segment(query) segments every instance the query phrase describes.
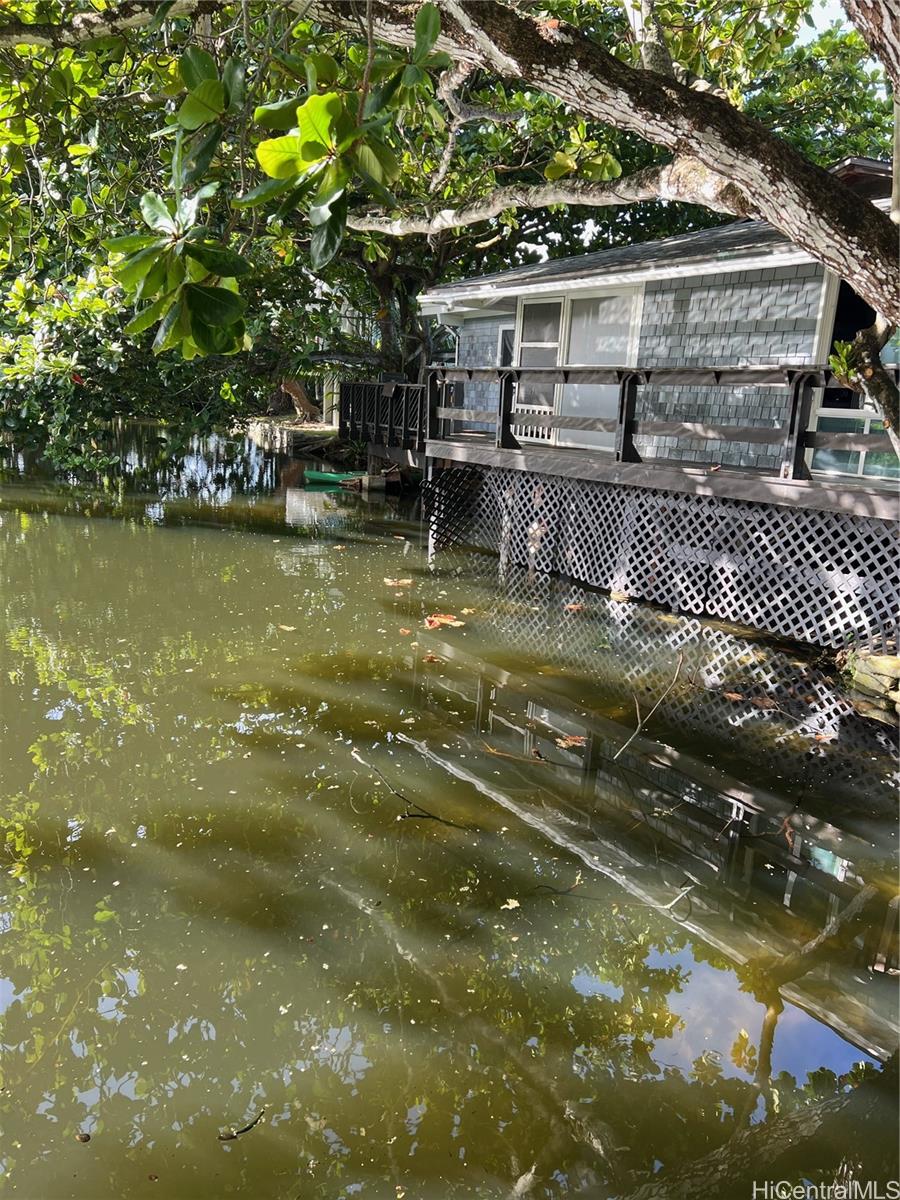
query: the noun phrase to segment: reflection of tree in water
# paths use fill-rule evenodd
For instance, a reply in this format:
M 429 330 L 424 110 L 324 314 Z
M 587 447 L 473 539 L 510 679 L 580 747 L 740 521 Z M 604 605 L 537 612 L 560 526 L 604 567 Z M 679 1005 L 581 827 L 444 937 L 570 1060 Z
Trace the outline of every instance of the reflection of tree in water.
M 780 1120 L 841 1098 L 851 1084 L 821 1071 L 806 1081 L 753 1079 L 766 1055 L 763 1033 L 750 1029 L 732 1069 L 711 1053 L 685 1071 L 660 1065 L 658 1044 L 680 1029 L 675 1001 L 686 984 L 687 968 L 670 960 L 690 946 L 696 960 L 705 951 L 670 915 L 637 905 L 598 877 L 593 905 L 562 895 L 572 884 L 573 860 L 522 829 L 511 835 L 473 793 L 400 749 L 377 758 L 385 770 L 405 770 L 397 785 L 466 828 L 398 821 L 403 806 L 350 758 L 350 746 L 409 712 L 409 682 L 389 657 L 295 654 L 290 683 L 246 680 L 256 644 L 213 629 L 146 641 L 139 627 L 122 628 L 123 646 L 103 637 L 104 606 L 90 610 L 74 577 L 63 602 L 82 615 L 78 640 L 9 599 L 3 665 L 23 706 L 36 692 L 49 711 L 62 706 L 61 741 L 43 741 L 3 807 L 7 861 L 4 944 L 11 998 L 2 1019 L 6 1118 L 16 1131 L 2 1146 L 4 1170 L 20 1190 L 47 1179 L 45 1160 L 80 1129 L 90 1133 L 108 1174 L 107 1194 L 123 1194 L 157 1173 L 168 1196 L 235 1190 L 336 1197 L 361 1180 L 373 1196 L 506 1196 L 519 1181 L 519 1195 L 627 1195 L 661 1164 L 666 1173 L 713 1153 L 745 1129 L 765 1087 L 772 1146 Z M 34 556 L 35 594 L 78 563 L 77 529 L 59 539 L 53 564 Z M 128 612 L 128 598 L 151 586 L 136 553 L 108 595 L 109 611 Z M 194 594 L 220 590 L 222 559 L 199 544 L 190 550 Z M 812 1158 L 791 1169 L 834 1173 L 819 1143 L 840 1144 L 832 1126 L 823 1126 Z M 209 706 L 177 691 L 187 670 L 206 673 Z M 219 1130 L 241 1125 L 266 1105 L 266 1119 L 232 1145 L 216 1142 Z M 246 795 L 239 769 L 248 751 L 263 759 L 262 780 Z M 504 774 L 504 788 L 535 804 L 527 775 Z M 312 748 L 306 775 L 288 755 L 300 739 Z M 422 716 L 436 743 L 451 737 L 448 721 Z M 575 976 L 599 980 L 603 989 L 580 995 L 570 984 Z M 860 1152 L 890 1144 L 871 1124 Z M 311 602 L 330 585 L 306 578 Z M 499 765 L 485 754 L 478 765 L 493 773 Z

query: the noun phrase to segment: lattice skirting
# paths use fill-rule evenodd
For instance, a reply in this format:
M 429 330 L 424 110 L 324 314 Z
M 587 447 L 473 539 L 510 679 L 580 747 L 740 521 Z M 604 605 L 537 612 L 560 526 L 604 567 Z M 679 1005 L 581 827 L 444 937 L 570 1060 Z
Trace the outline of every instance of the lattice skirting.
M 836 649 L 853 641 L 880 648 L 896 645 L 900 599 L 897 566 L 900 554 L 895 523 L 838 513 L 584 481 L 503 469 L 467 468 L 443 470 L 426 489 L 429 528 L 436 548 L 466 545 L 498 553 L 502 562 L 567 576 L 584 583 L 665 605 L 675 611 L 713 616 L 793 639 Z

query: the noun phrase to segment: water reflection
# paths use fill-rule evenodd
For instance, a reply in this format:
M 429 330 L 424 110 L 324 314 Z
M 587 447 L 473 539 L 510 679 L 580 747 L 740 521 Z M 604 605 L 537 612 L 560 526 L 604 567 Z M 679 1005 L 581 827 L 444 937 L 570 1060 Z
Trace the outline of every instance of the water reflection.
M 892 1169 L 894 1106 L 871 1081 L 895 1045 L 896 908 L 889 902 L 895 850 L 890 734 L 856 715 L 826 669 L 730 632 L 532 579 L 497 583 L 485 563 L 442 555 L 430 563 L 402 507 L 372 508 L 353 496 L 303 498 L 298 525 L 285 522 L 297 480 L 278 475 L 272 492 L 226 502 L 215 520 L 207 499 L 166 498 L 166 524 L 147 523 L 144 496 L 92 520 L 97 494 L 62 495 L 26 479 L 0 495 L 3 720 L 2 1079 L 0 1165 L 9 1194 L 53 1198 L 154 1193 L 180 1198 L 235 1193 L 313 1197 L 634 1196 L 662 1170 L 675 1192 L 725 1162 L 730 1190 L 746 1165 L 744 1140 L 761 1128 L 771 1169 L 830 1181 L 839 1168 L 879 1179 Z M 868 894 L 858 919 L 799 965 L 791 956 Z M 665 702 L 646 720 L 682 654 L 685 666 Z M 429 613 L 457 614 L 463 625 L 427 631 Z M 774 991 L 770 983 L 786 965 L 805 968 Z M 822 1101 L 842 1110 L 818 1134 Z M 632 741 L 636 694 L 646 723 Z M 781 1167 L 785 1128 L 796 1157 Z

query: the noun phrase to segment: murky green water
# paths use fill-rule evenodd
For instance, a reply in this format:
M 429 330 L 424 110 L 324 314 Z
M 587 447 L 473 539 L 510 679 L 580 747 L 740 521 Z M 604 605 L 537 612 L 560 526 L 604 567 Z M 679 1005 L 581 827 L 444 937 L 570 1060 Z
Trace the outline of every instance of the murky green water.
M 349 496 L 302 490 L 302 465 L 224 444 L 196 449 L 176 471 L 145 469 L 141 450 L 124 491 L 55 486 L 11 460 L 0 495 L 2 780 L 0 1188 L 25 1197 L 213 1196 L 379 1198 L 624 1196 L 709 1154 L 728 1155 L 741 1128 L 843 1092 L 896 1047 L 896 909 L 874 904 L 849 945 L 781 989 L 785 1008 L 764 1026 L 767 1004 L 741 987 L 740 964 L 761 955 L 784 955 L 815 936 L 868 883 L 889 887 L 896 855 L 892 730 L 857 715 L 835 679 L 809 656 L 541 578 L 498 574 L 495 561 L 445 553 L 430 560 L 414 503 L 370 505 Z M 836 1157 L 890 1158 L 894 1136 L 872 1119 L 865 1139 L 841 1125 L 812 1156 L 833 1180 Z M 678 670 L 678 679 L 635 740 L 635 697 L 645 719 Z M 757 1178 L 818 1178 L 809 1164 Z M 463 623 L 428 629 L 423 618 L 438 612 Z

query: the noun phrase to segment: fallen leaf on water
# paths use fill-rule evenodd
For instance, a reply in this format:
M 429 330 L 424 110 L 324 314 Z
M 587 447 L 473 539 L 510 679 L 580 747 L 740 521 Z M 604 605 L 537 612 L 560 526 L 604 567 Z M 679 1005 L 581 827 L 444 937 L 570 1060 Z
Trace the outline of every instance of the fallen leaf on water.
M 393 588 L 412 586 L 414 581 L 410 578 L 396 579 L 385 577 L 383 581 L 386 586 Z
M 829 743 L 836 740 L 836 735 L 827 733 L 817 732 L 814 736 L 816 741 Z
M 399 634 L 403 636 L 407 636 L 411 634 L 412 630 L 408 628 L 399 628 Z
M 585 606 L 581 603 L 571 603 L 564 606 L 565 611 L 570 612 L 578 612 L 583 611 Z
M 745 698 L 742 693 L 726 691 L 722 693 L 725 699 L 734 702 L 741 701 Z
M 426 654 L 423 659 L 424 662 L 431 663 L 440 662 L 444 661 L 438 656 L 433 654 Z
M 572 747 L 586 745 L 586 736 L 582 735 L 566 735 L 556 739 L 556 745 L 562 749 L 568 749 Z
M 342 544 L 338 545 L 336 545 L 332 548 L 337 551 L 342 551 L 346 549 L 346 546 Z
M 296 630 L 296 627 L 291 625 L 280 624 L 276 627 L 280 630 L 288 632 L 292 632 Z
M 755 697 L 750 701 L 754 706 L 760 709 L 771 709 L 777 707 L 776 701 L 768 697 Z
M 427 628 L 434 629 L 446 626 L 455 628 L 462 627 L 465 623 L 459 620 L 452 614 L 446 614 L 437 613 L 429 615 L 425 619 L 425 624 Z
M 520 907 L 519 901 L 513 898 L 508 898 L 505 903 L 499 907 L 503 910 L 512 910 Z
M 475 609 L 466 607 L 460 611 L 465 615 L 473 615 L 476 611 Z
M 83 1144 L 89 1143 L 91 1139 L 91 1135 L 86 1133 L 77 1133 L 74 1138 L 79 1142 Z

